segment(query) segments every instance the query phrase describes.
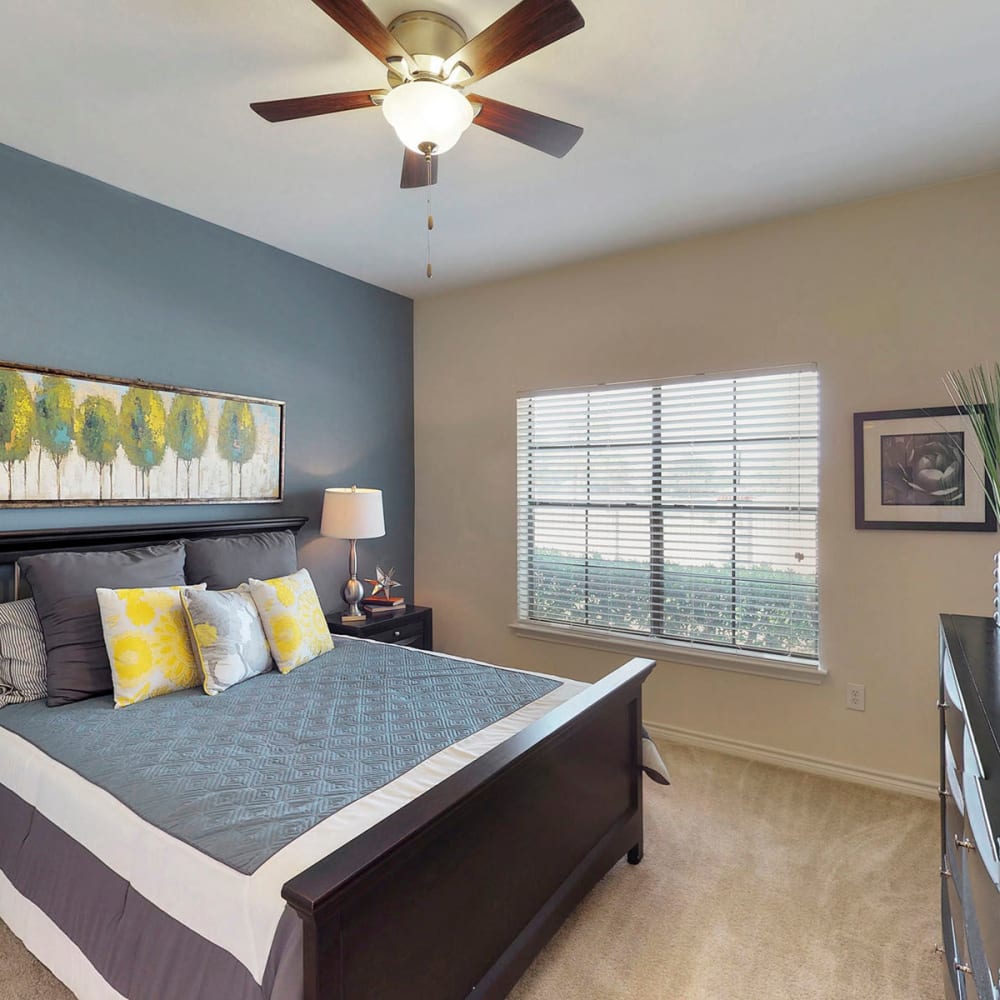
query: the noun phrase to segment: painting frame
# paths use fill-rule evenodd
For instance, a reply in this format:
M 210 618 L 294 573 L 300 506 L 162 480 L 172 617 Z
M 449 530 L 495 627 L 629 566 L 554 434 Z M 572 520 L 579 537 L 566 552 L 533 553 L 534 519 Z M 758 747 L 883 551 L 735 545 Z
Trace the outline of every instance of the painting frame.
M 285 459 L 286 403 L 281 400 L 66 369 L 0 359 L 0 383 L 13 373 L 22 377 L 29 388 L 45 379 L 69 381 L 74 394 L 80 389 L 92 387 L 96 395 L 114 396 L 119 392 L 122 399 L 132 390 L 158 394 L 164 427 L 171 417 L 168 404 L 178 397 L 197 401 L 191 405 L 208 414 L 204 429 L 197 423 L 203 454 L 213 430 L 217 434 L 227 404 L 235 404 L 230 412 L 237 421 L 249 412 L 252 431 L 238 438 L 249 456 L 231 446 L 232 457 L 223 459 L 216 440 L 217 463 L 229 462 L 230 482 L 234 481 L 233 468 L 239 468 L 239 493 L 212 493 L 201 485 L 204 454 L 193 458 L 173 452 L 169 445 L 146 450 L 151 457 L 160 456 L 154 467 L 148 460 L 142 478 L 137 470 L 135 483 L 146 483 L 146 496 L 139 487 L 131 492 L 139 495 L 114 496 L 114 469 L 130 464 L 122 461 L 123 446 L 119 441 L 105 481 L 105 465 L 87 461 L 86 455 L 72 455 L 88 469 L 93 464 L 99 471 L 90 495 L 42 496 L 42 442 L 37 436 L 31 446 L 32 462 L 38 461 L 36 496 L 28 496 L 28 459 L 10 460 L 10 439 L 0 441 L 0 449 L 8 445 L 6 456 L 0 450 L 0 509 L 61 508 L 111 506 L 154 506 L 281 503 L 285 497 Z M 177 477 L 181 462 L 186 464 L 188 479 L 187 495 L 151 495 L 152 470 L 162 464 L 169 453 L 175 458 L 175 494 L 180 493 Z M 263 461 L 266 471 L 257 478 L 263 479 L 267 489 L 256 492 L 243 491 L 244 468 L 256 459 L 255 472 Z M 24 461 L 22 496 L 12 497 L 15 483 L 11 461 Z M 74 416 L 70 443 L 63 442 L 64 456 L 79 451 L 77 441 L 78 425 Z M 190 495 L 191 463 L 197 463 L 197 495 Z M 33 395 L 33 436 L 37 434 L 37 395 Z M 83 409 L 83 401 L 73 397 L 74 414 Z M 263 416 L 266 433 L 258 434 L 257 422 Z M 62 494 L 57 463 L 57 494 Z M 104 495 L 104 482 L 109 482 L 108 496 Z M 213 465 L 212 469 L 218 482 L 218 469 Z
M 968 416 L 953 405 L 854 413 L 855 529 L 996 532 L 996 517 L 987 501 L 982 452 Z

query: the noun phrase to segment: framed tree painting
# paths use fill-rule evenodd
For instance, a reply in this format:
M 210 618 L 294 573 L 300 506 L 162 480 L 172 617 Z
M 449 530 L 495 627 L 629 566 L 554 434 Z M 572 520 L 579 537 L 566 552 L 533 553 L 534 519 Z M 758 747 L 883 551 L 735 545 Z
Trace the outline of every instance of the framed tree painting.
M 954 407 L 931 408 L 860 413 L 854 414 L 855 462 L 855 524 L 860 529 L 996 531 L 996 519 L 986 499 L 983 456 L 969 419 Z
M 75 505 L 275 502 L 283 499 L 284 402 L 0 362 L 0 507 L 63 506 Z

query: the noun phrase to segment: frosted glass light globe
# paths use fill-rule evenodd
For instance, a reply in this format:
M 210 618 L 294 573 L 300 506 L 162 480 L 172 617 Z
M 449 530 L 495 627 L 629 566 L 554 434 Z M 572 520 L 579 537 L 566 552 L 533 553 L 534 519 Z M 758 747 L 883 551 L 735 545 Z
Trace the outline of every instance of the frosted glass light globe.
M 425 80 L 418 80 L 395 87 L 384 99 L 382 106 L 383 113 L 402 143 L 411 150 L 419 153 L 421 143 L 434 143 L 434 153 L 439 154 L 451 149 L 473 121 L 473 108 L 469 101 L 460 93 L 446 84 Z

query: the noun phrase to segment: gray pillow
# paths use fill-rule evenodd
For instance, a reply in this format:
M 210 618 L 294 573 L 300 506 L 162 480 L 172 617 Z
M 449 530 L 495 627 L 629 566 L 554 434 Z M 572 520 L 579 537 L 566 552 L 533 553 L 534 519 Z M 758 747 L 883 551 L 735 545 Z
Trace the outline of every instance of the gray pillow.
M 247 582 L 250 578 L 267 579 L 289 575 L 298 570 L 297 553 L 294 535 L 289 530 L 193 540 L 186 541 L 185 577 L 188 584 L 206 583 L 209 590 L 229 590 Z
M 181 599 L 188 625 L 192 645 L 203 674 L 205 693 L 215 695 L 248 678 L 271 670 L 274 666 L 265 634 L 248 585 L 243 583 L 238 589 L 223 591 L 197 591 L 192 588 L 181 592 Z
M 20 558 L 18 564 L 32 592 L 45 641 L 47 656 L 46 671 L 47 705 L 56 706 L 111 692 L 113 687 L 96 593 L 98 587 L 114 589 L 184 585 L 184 547 L 180 541 L 159 545 L 112 552 L 50 553 Z
M 46 697 L 46 658 L 44 642 L 33 599 L 27 599 L 0 604 L 0 707 L 40 699 Z

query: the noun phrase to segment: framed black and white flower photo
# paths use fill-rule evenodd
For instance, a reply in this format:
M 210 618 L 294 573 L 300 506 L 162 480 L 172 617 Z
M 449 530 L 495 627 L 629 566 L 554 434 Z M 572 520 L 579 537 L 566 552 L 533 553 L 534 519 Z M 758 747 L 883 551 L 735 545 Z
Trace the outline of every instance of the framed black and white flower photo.
M 968 417 L 954 407 L 931 408 L 860 413 L 854 414 L 855 458 L 855 528 L 874 529 L 995 531 L 998 523 L 985 498 L 983 455 Z

